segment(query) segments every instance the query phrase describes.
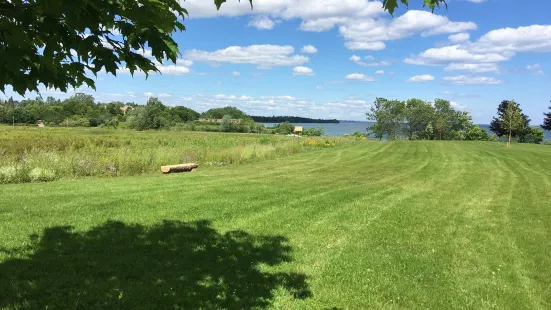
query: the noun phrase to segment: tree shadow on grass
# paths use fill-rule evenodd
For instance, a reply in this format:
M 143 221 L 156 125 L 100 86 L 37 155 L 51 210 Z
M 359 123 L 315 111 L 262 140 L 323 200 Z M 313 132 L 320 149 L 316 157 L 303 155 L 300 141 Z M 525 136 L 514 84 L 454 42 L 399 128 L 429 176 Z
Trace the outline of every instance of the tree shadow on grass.
M 0 264 L 0 308 L 30 308 L 73 309 L 77 308 L 164 309 L 221 309 L 242 309 L 267 307 L 271 304 L 275 289 L 285 289 L 295 298 L 303 299 L 311 296 L 304 274 L 290 273 L 269 273 L 262 270 L 262 265 L 274 266 L 291 260 L 291 248 L 284 236 L 254 236 L 242 231 L 235 231 L 222 234 L 213 229 L 208 221 L 191 222 L 165 221 L 150 227 L 111 221 L 85 232 L 74 232 L 71 227 L 54 227 L 46 229 L 42 237 L 34 237 L 33 253 L 24 259 L 8 259 Z

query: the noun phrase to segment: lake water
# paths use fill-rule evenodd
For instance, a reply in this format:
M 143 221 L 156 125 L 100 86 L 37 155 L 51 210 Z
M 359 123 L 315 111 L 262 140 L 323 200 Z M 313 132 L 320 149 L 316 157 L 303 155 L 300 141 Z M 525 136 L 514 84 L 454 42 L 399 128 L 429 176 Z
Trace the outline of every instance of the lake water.
M 346 134 L 351 134 L 356 131 L 360 131 L 362 133 L 367 133 L 367 128 L 374 124 L 373 122 L 352 122 L 342 121 L 339 123 L 292 123 L 296 126 L 301 126 L 305 129 L 312 128 L 316 128 L 320 126 L 324 128 L 326 135 L 331 136 L 342 136 Z M 545 131 L 545 139 L 551 140 L 551 131 Z M 264 125 L 267 127 L 272 127 L 277 123 L 265 123 Z M 479 125 L 484 128 L 489 132 L 489 125 Z

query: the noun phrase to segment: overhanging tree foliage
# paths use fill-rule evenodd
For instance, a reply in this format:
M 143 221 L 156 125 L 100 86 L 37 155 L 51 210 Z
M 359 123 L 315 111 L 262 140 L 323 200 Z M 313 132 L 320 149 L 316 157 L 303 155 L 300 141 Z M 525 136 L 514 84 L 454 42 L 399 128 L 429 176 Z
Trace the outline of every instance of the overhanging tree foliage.
M 150 72 L 159 72 L 155 63 L 139 52 L 147 47 L 151 49 L 151 55 L 158 63 L 167 60 L 174 62 L 179 54 L 178 45 L 171 37 L 173 32 L 186 30 L 182 21 L 188 13 L 178 0 L 0 0 L 0 91 L 5 92 L 6 86 L 11 85 L 14 91 L 22 95 L 27 91 L 38 91 L 39 84 L 66 92 L 70 86 L 76 88 L 85 84 L 95 89 L 95 83 L 91 76 L 103 71 L 116 75 L 116 70 L 125 66 L 132 74 L 136 71 L 143 71 L 147 77 Z M 383 0 L 383 8 L 393 14 L 398 4 L 398 0 Z M 447 6 L 445 0 L 423 0 L 423 4 L 433 10 L 442 3 Z M 226 0 L 214 0 L 214 4 L 218 10 Z M 408 0 L 400 0 L 402 4 L 408 5 Z M 253 2 L 249 0 L 252 9 Z
M 423 0 L 423 6 L 429 7 L 433 12 L 435 8 L 440 8 L 441 3 L 442 4 L 447 8 L 447 4 L 445 0 Z M 397 8 L 399 3 L 398 0 L 384 0 L 383 2 L 383 6 L 385 10 L 388 10 L 390 14 L 393 14 L 395 9 Z M 408 6 L 409 2 L 408 0 L 399 0 L 399 1 L 407 6 Z
M 6 85 L 11 85 L 16 92 L 22 95 L 27 91 L 37 91 L 40 84 L 65 91 L 71 86 L 76 88 L 84 84 L 95 89 L 94 80 L 90 78 L 90 73 L 95 75 L 102 70 L 115 75 L 118 68 L 125 67 L 133 74 L 137 69 L 146 73 L 159 71 L 153 62 L 138 51 L 149 47 L 152 55 L 159 63 L 166 59 L 175 62 L 179 54 L 178 45 L 171 36 L 173 32 L 186 30 L 182 22 L 187 13 L 178 0 L 57 0 L 53 1 L 29 0 L 0 0 L 0 88 L 4 92 Z M 215 0 L 214 3 L 218 9 L 225 0 Z

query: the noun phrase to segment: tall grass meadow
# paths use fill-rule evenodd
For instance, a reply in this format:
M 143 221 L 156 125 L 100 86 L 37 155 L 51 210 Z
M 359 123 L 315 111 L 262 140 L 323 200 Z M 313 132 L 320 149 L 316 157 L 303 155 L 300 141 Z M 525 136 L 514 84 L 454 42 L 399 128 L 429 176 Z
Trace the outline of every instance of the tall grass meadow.
M 354 138 L 301 138 L 272 135 L 195 132 L 153 131 L 140 132 L 125 130 L 112 130 L 96 128 L 41 128 L 0 126 L 0 183 L 17 183 L 50 181 L 62 178 L 71 178 L 93 176 L 122 176 L 158 172 L 161 165 L 196 162 L 202 167 L 218 166 L 232 164 L 237 164 L 266 159 L 271 159 L 326 147 L 332 147 L 350 142 Z

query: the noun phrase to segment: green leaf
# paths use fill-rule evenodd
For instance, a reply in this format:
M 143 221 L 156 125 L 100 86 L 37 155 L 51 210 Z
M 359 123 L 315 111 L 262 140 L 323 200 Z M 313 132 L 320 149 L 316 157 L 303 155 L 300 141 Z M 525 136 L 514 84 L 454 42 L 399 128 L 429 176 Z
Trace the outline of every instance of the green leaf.
M 214 0 L 214 2 L 216 6 L 217 10 L 219 10 L 222 4 L 226 2 L 226 0 Z M 253 0 L 249 0 L 251 7 L 252 10 L 253 8 Z
M 383 9 L 388 11 L 392 16 L 395 10 L 398 6 L 398 4 L 397 0 L 384 0 L 383 3 Z M 402 0 L 400 1 L 406 5 L 407 8 L 408 4 L 408 0 Z

